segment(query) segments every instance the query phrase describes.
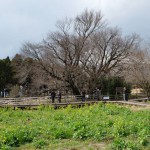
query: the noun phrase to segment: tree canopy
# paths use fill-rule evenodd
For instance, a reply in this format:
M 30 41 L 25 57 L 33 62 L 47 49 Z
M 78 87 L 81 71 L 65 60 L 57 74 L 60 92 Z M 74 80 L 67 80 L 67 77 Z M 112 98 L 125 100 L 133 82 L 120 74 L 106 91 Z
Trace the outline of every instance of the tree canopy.
M 0 90 L 3 91 L 5 87 L 6 89 L 8 84 L 13 84 L 14 82 L 14 78 L 13 80 L 14 74 L 14 73 L 13 69 L 11 65 L 11 61 L 10 60 L 8 56 L 6 59 L 0 59 Z
M 74 94 L 80 94 L 83 88 L 86 88 L 88 92 L 92 92 L 98 86 L 98 82 L 102 76 L 110 74 L 112 72 L 120 69 L 132 50 L 136 48 L 137 37 L 138 36 L 134 35 L 123 37 L 119 29 L 110 27 L 106 25 L 100 12 L 91 11 L 85 10 L 84 12 L 72 19 L 66 19 L 57 23 L 58 30 L 54 32 L 48 34 L 47 38 L 40 43 L 35 44 L 33 43 L 25 43 L 22 48 L 22 51 L 26 57 L 30 57 L 37 62 L 36 68 L 40 68 L 41 72 L 45 72 L 45 78 L 51 78 L 64 84 L 70 88 Z

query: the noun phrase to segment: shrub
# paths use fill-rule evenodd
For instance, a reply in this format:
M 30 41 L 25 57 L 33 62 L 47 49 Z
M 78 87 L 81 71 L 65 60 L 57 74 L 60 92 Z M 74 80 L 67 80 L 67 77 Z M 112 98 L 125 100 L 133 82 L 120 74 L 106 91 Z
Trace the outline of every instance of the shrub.
M 114 140 L 111 146 L 112 150 L 139 150 L 139 148 L 137 147 L 139 147 L 137 143 L 130 141 L 125 141 L 124 139 L 120 139 L 118 138 Z
M 47 141 L 46 141 L 43 139 L 38 139 L 40 140 L 34 141 L 34 145 L 36 149 L 39 148 L 37 149 L 41 149 L 45 146 L 48 145 Z
M 17 128 L 19 129 L 8 130 L 10 131 L 6 130 L 3 132 L 3 136 L 1 136 L 2 140 L 1 138 L 1 144 L 0 144 L 2 148 L 2 145 L 7 145 L 12 147 L 16 147 L 20 146 L 20 145 L 28 142 L 32 142 L 33 138 L 34 138 L 35 134 L 34 130 L 33 130 L 26 128 Z

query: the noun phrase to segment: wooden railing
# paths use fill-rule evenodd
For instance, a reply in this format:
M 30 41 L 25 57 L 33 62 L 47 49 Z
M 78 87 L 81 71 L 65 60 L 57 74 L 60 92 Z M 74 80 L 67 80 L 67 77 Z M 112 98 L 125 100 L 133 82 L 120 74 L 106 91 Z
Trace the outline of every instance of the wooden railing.
M 52 104 L 51 96 L 37 97 L 29 97 L 11 98 L 0 98 L 0 107 L 14 106 L 15 107 L 27 107 L 31 106 L 31 107 L 35 106 L 44 105 L 56 105 L 56 104 L 61 106 L 70 104 L 75 105 L 79 105 L 90 104 L 100 102 L 97 99 L 97 97 L 93 95 L 86 95 L 85 102 L 82 102 L 82 95 L 64 95 L 66 96 L 62 96 L 62 98 L 61 103 L 58 103 L 58 97 L 56 96 L 54 104 Z M 115 100 L 111 101 L 110 101 L 111 97 L 112 96 L 101 96 L 100 99 L 101 97 L 100 101 L 104 102 L 112 102 L 114 101 L 116 103 L 118 102 Z M 129 102 L 131 103 L 140 102 L 144 102 L 149 99 L 147 98 L 139 98 L 135 99 L 130 99 Z M 117 101 L 120 103 L 127 103 L 124 101 Z

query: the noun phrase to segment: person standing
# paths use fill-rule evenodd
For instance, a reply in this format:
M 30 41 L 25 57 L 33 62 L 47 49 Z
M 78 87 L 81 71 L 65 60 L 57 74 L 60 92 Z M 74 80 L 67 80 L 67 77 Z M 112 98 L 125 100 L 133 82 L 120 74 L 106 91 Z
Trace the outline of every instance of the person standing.
M 84 89 L 82 92 L 82 102 L 85 102 L 85 97 L 86 93 Z
M 61 103 L 61 91 L 58 91 L 58 102 Z
M 51 95 L 52 103 L 56 102 L 55 101 L 55 98 L 56 94 L 54 90 L 52 90 Z
M 100 91 L 97 87 L 96 90 L 96 98 L 98 102 L 100 99 Z

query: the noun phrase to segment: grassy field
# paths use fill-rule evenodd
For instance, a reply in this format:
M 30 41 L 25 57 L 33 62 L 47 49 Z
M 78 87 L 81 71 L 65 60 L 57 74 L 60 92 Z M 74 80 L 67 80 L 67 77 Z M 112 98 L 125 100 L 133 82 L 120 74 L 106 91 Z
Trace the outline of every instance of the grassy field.
M 86 106 L 82 108 L 71 108 L 71 106 L 64 109 L 55 110 L 51 107 L 46 107 L 40 106 L 38 110 L 19 110 L 5 109 L 7 108 L 0 109 L 0 149 L 5 150 L 33 150 L 37 149 L 54 150 L 66 150 L 64 149 L 73 150 L 126 150 L 150 150 L 150 110 L 145 110 L 131 109 L 131 107 L 125 107 L 109 104 L 104 105 L 100 103 L 96 105 L 90 106 Z

